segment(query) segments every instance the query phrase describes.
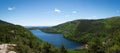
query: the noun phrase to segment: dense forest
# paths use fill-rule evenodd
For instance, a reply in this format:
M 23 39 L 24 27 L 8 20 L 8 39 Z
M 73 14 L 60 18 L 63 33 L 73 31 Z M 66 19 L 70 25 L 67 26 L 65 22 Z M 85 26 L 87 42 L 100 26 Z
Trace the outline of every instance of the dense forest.
M 12 24 L 7 22 L 1 21 L 0 19 L 0 44 L 16 44 L 16 45 L 15 49 L 12 49 L 12 51 L 14 51 L 18 53 L 67 53 L 67 49 L 63 46 L 65 45 L 61 46 L 61 48 L 57 48 L 54 46 L 46 42 L 42 42 L 40 39 L 35 36 L 27 29 L 21 26 Z
M 54 26 L 50 28 L 44 28 L 39 30 L 41 30 L 48 33 L 61 33 L 65 36 L 64 37 L 74 41 L 78 42 L 82 45 L 87 45 L 87 48 L 84 49 L 86 49 L 85 51 L 89 53 L 120 53 L 120 16 L 114 16 L 116 17 L 112 17 L 103 19 L 92 20 L 84 19 L 76 20 L 68 22 L 55 26 Z

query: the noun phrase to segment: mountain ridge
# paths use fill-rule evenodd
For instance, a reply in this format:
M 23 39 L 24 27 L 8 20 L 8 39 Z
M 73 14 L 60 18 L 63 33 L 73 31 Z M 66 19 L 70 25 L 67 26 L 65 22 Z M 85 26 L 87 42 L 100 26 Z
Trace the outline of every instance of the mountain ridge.
M 50 33 L 61 33 L 65 36 L 64 37 L 77 42 L 84 45 L 85 44 L 89 45 L 87 49 L 89 51 L 91 51 L 91 53 L 113 53 L 111 52 L 115 53 L 120 51 L 120 44 L 119 40 L 120 42 L 119 36 L 120 38 L 120 29 L 119 31 L 120 27 L 120 16 L 114 16 L 116 17 L 104 18 L 106 19 L 91 20 L 86 19 L 84 20 L 78 20 L 67 22 L 56 26 L 50 27 L 52 28 L 47 28 L 41 29 L 42 31 Z M 107 44 L 105 45 L 107 46 L 103 46 L 103 43 Z

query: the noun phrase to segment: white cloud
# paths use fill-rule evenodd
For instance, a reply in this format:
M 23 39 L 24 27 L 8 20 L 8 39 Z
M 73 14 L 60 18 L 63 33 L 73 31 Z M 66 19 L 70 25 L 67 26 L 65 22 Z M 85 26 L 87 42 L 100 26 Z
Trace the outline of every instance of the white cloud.
M 73 14 L 74 12 L 74 14 L 78 12 L 76 11 L 72 11 Z
M 8 7 L 8 11 L 11 11 L 15 9 L 15 7 Z
M 61 10 L 56 8 L 55 7 L 54 12 L 59 13 L 61 13 Z

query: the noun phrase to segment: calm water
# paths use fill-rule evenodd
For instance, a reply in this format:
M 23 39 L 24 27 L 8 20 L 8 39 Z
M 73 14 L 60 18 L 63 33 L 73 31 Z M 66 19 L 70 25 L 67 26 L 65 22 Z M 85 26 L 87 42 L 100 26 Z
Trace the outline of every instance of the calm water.
M 81 46 L 77 43 L 64 38 L 63 39 L 63 35 L 62 34 L 58 34 L 46 33 L 39 30 L 31 30 L 32 33 L 38 37 L 43 41 L 48 42 L 56 46 L 56 47 L 60 47 L 63 43 L 64 45 L 67 49 L 74 49 L 79 47 Z

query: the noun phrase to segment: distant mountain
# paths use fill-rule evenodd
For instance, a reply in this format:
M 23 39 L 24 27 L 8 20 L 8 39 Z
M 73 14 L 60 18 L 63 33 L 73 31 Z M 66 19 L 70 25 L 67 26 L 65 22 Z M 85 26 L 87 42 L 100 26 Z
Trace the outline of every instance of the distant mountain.
M 50 28 L 52 26 L 23 26 L 26 28 L 30 30 L 37 30 L 45 28 Z
M 68 22 L 55 26 L 54 26 L 50 28 L 46 28 L 42 29 L 42 31 L 50 33 L 61 33 L 65 36 L 64 37 L 80 43 L 81 44 L 86 44 L 88 45 L 88 49 L 87 47 L 88 51 L 90 51 L 92 53 L 117 53 L 117 52 L 119 53 L 120 51 L 120 16 L 115 16 L 117 17 L 112 17 L 104 19 L 92 20 L 82 19 L 84 20 L 79 19 L 81 20 L 76 20 Z

